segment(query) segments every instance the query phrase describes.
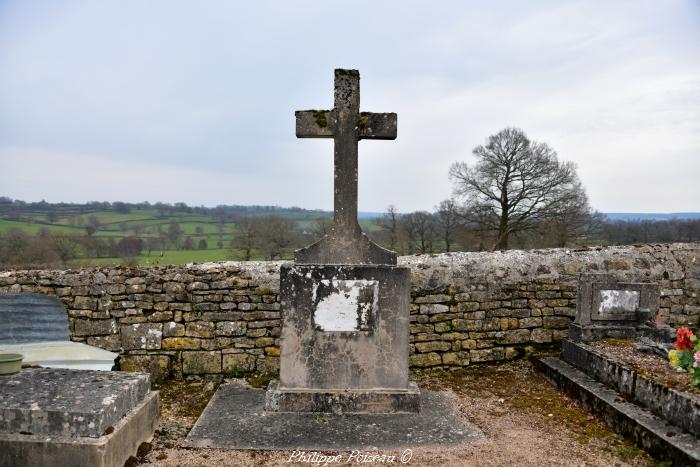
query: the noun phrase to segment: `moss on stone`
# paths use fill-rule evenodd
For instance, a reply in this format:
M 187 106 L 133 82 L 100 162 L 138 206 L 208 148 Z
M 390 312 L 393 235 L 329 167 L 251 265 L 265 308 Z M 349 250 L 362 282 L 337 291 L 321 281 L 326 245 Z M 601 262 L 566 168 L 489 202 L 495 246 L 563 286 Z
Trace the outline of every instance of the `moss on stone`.
M 312 113 L 316 123 L 320 128 L 324 128 L 328 126 L 328 123 L 326 115 L 326 111 L 322 110 L 312 110 Z

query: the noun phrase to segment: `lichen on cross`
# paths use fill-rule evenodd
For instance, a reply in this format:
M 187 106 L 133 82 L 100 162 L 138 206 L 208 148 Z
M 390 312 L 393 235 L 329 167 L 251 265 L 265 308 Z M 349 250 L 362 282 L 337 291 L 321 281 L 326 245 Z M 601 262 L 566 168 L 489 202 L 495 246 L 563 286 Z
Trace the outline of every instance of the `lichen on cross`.
M 358 145 L 359 139 L 377 139 L 394 140 L 397 135 L 397 113 L 380 113 L 360 112 L 360 76 L 357 70 L 335 69 L 334 109 L 330 110 L 311 110 L 295 112 L 296 120 L 296 136 L 300 138 L 334 138 L 334 218 L 329 233 L 316 243 L 295 252 L 295 262 L 303 264 L 396 264 L 396 254 L 379 246 L 370 240 L 361 230 L 357 218 Z

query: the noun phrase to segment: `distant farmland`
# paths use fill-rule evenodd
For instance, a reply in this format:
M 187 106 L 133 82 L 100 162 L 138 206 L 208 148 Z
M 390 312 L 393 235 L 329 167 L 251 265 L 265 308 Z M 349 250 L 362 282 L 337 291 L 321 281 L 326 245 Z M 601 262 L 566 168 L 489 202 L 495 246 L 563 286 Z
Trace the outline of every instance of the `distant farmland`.
M 14 206 L 10 209 L 0 204 L 0 234 L 20 231 L 37 238 L 52 236 L 73 241 L 78 245 L 75 249 L 75 257 L 65 262 L 69 265 L 110 265 L 123 263 L 128 255 L 110 256 L 106 252 L 110 247 L 113 252 L 123 239 L 140 239 L 140 254 L 128 258 L 130 262 L 145 265 L 183 264 L 193 262 L 219 261 L 245 258 L 245 251 L 236 246 L 236 236 L 240 230 L 238 224 L 242 219 L 259 218 L 274 216 L 287 220 L 295 231 L 294 241 L 284 247 L 279 256 L 285 259 L 291 258 L 293 250 L 314 239 L 313 229 L 314 223 L 323 222 L 328 223 L 332 215 L 328 212 L 266 207 L 246 207 L 243 213 L 229 213 L 222 209 L 180 207 L 165 205 L 160 207 L 131 205 L 127 206 L 120 205 L 104 207 L 99 202 L 94 205 L 69 205 L 32 203 L 25 206 Z M 363 228 L 370 231 L 378 228 L 371 219 L 362 219 Z M 250 252 L 251 259 L 267 259 L 262 251 L 253 248 Z M 98 255 L 91 251 L 92 244 L 105 245 Z

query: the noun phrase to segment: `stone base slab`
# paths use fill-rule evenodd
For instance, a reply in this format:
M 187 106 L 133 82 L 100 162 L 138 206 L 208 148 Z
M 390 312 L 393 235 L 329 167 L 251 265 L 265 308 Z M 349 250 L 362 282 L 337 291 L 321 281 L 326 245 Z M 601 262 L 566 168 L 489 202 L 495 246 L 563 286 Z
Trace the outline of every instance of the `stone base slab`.
M 415 413 L 420 412 L 420 391 L 414 383 L 410 383 L 407 390 L 380 389 L 374 390 L 289 389 L 279 388 L 279 381 L 272 381 L 269 386 L 265 398 L 265 410 L 271 412 L 283 412 L 352 414 Z
M 184 447 L 231 449 L 277 450 L 391 450 L 424 446 L 443 446 L 469 443 L 484 440 L 483 433 L 475 426 L 463 420 L 457 410 L 456 401 L 447 393 L 422 390 L 420 396 L 421 413 L 369 414 L 325 414 L 269 412 L 265 410 L 265 391 L 235 384 L 223 384 L 219 388 L 200 417 L 184 442 Z
M 131 456 L 135 456 L 139 446 L 145 442 L 150 442 L 157 426 L 159 413 L 159 392 L 151 391 L 144 398 L 141 403 L 134 408 L 113 427 L 115 431 L 97 438 L 85 437 L 53 437 L 42 435 L 25 435 L 17 433 L 0 433 L 0 467 L 20 467 L 47 466 L 60 467 L 67 466 L 122 467 Z

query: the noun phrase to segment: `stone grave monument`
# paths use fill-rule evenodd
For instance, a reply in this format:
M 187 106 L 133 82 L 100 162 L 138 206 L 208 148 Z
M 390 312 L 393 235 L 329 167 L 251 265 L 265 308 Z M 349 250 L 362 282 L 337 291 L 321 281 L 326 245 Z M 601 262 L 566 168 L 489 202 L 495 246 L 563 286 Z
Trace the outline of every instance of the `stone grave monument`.
M 664 325 L 658 325 L 655 321 L 659 306 L 659 285 L 654 283 L 626 283 L 617 281 L 612 275 L 605 273 L 582 273 L 579 278 L 577 290 L 577 302 L 575 319 L 569 328 L 569 336 L 570 340 L 586 342 L 609 337 L 622 338 L 650 337 L 656 340 L 669 341 L 673 339 L 671 327 Z
M 474 426 L 461 419 L 449 397 L 429 390 L 420 391 L 408 380 L 410 268 L 397 267 L 396 254 L 371 242 L 362 232 L 357 220 L 357 199 L 358 141 L 362 139 L 396 139 L 396 113 L 360 113 L 359 72 L 339 69 L 335 71 L 335 104 L 333 110 L 296 111 L 297 137 L 334 138 L 334 220 L 329 234 L 310 246 L 296 252 L 294 263 L 282 265 L 280 272 L 280 290 L 282 315 L 280 379 L 272 382 L 266 391 L 233 382 L 221 385 L 188 435 L 183 446 L 234 449 L 321 449 L 328 450 L 377 449 L 452 444 L 483 440 L 483 434 Z
M 409 382 L 408 363 L 410 268 L 396 266 L 396 254 L 375 244 L 361 231 L 357 217 L 358 142 L 362 139 L 395 139 L 397 134 L 397 117 L 395 113 L 378 113 L 360 112 L 360 79 L 358 71 L 337 69 L 335 73 L 335 104 L 333 110 L 296 111 L 296 135 L 301 138 L 334 138 L 334 217 L 330 232 L 319 241 L 295 253 L 295 263 L 281 267 L 280 282 L 282 317 L 280 380 L 270 385 L 265 408 L 270 411 L 368 413 L 414 412 L 419 411 L 419 389 Z

